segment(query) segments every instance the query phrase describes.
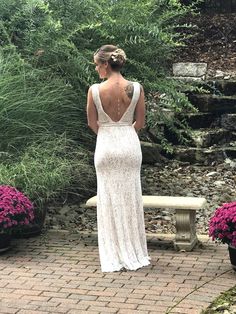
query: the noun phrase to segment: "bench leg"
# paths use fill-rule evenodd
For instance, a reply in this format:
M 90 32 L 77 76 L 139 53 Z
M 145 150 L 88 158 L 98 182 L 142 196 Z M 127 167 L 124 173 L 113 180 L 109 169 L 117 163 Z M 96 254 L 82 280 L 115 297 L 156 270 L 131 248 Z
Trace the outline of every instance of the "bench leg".
M 176 235 L 174 243 L 174 246 L 176 250 L 180 250 L 191 251 L 198 242 L 197 236 L 196 233 L 195 222 L 196 214 L 195 210 L 185 210 L 177 209 L 176 212 Z

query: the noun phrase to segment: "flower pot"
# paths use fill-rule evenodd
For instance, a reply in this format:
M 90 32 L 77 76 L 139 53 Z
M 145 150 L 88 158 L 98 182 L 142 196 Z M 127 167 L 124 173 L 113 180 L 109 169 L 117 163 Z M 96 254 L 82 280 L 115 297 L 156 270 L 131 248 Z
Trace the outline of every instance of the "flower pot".
M 47 210 L 47 209 L 45 206 L 43 209 L 39 210 L 35 213 L 35 218 L 33 222 L 28 225 L 23 226 L 21 229 L 14 232 L 13 233 L 14 238 L 28 238 L 37 236 L 41 234 L 44 224 L 46 216 Z
M 0 253 L 2 253 L 10 249 L 11 245 L 11 237 L 12 239 L 11 235 L 2 233 L 0 233 Z
M 228 247 L 230 259 L 232 266 L 232 267 L 234 270 L 235 272 L 236 270 L 236 247 L 234 247 L 230 245 Z

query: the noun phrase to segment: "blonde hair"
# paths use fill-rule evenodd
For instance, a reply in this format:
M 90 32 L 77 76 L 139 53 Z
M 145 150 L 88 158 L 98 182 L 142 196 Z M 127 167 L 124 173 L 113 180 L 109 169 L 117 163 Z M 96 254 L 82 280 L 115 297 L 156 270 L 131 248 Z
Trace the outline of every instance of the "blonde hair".
M 120 71 L 120 70 L 123 66 L 125 63 L 126 59 L 126 55 L 123 49 L 118 48 L 117 46 L 111 45 L 105 45 L 101 47 L 94 53 L 94 57 L 96 57 L 98 61 L 102 62 L 100 63 L 108 62 L 113 70 L 116 71 Z

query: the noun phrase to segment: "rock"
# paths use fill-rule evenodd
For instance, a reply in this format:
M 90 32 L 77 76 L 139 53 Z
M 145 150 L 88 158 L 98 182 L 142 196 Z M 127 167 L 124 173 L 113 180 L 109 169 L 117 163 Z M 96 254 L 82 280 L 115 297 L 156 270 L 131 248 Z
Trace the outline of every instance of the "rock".
M 173 63 L 173 75 L 177 77 L 192 77 L 201 78 L 205 76 L 207 69 L 207 65 L 206 63 L 202 63 L 184 62 Z
M 206 75 L 207 79 L 211 80 L 216 78 L 219 79 L 224 79 L 224 77 L 227 83 L 228 77 L 230 77 L 228 78 L 235 80 L 236 76 L 236 72 L 234 71 L 226 70 L 228 71 L 214 70 L 209 68 L 207 71 Z
M 186 82 L 200 82 L 204 80 L 205 79 L 205 75 L 201 77 L 197 77 L 183 76 L 176 76 L 170 77 L 173 79 L 180 80 Z
M 207 173 L 206 176 L 208 177 L 209 176 L 213 176 L 218 175 L 218 172 L 212 171 L 214 172 Z
M 194 129 L 214 127 L 219 127 L 220 125 L 220 121 L 219 117 L 215 114 L 211 113 L 206 113 L 198 112 L 196 113 L 191 113 L 187 114 L 186 119 L 187 122 L 190 127 Z
M 160 149 L 160 145 L 152 143 L 145 142 L 141 142 L 141 146 L 143 157 L 143 163 L 148 164 L 153 164 L 157 163 L 161 161 Z
M 164 215 L 163 220 L 167 221 L 171 221 L 172 220 L 171 217 L 167 216 L 165 216 Z
M 194 194 L 191 192 L 190 192 L 185 195 L 188 197 L 194 197 Z
M 222 95 L 218 96 L 210 94 L 190 94 L 188 97 L 190 101 L 195 107 L 199 109 L 200 112 L 213 113 L 223 113 L 235 113 L 236 111 L 236 96 L 228 96 Z
M 223 114 L 221 117 L 221 127 L 226 129 L 229 130 L 236 130 L 236 114 Z
M 75 211 L 79 214 L 83 214 L 84 212 L 84 208 L 78 207 L 79 208 L 75 208 Z
M 187 161 L 193 164 L 198 163 L 202 165 L 207 165 L 211 164 L 215 159 L 219 162 L 224 160 L 224 152 L 222 147 L 218 148 L 211 147 L 209 148 L 191 147 L 187 147 L 177 146 L 176 144 L 174 151 L 174 158 L 183 161 Z
M 169 215 L 169 212 L 165 210 L 162 210 L 161 213 L 163 217 Z
M 62 216 L 67 214 L 67 213 L 71 211 L 71 210 L 70 206 L 66 205 L 65 205 L 61 207 L 58 213 L 58 214 Z
M 162 219 L 162 216 L 160 215 L 156 215 L 158 216 L 154 216 L 153 219 L 153 220 L 157 220 Z
M 218 180 L 220 181 L 215 181 L 214 184 L 218 186 L 221 186 L 227 184 L 225 183 L 227 182 L 223 181 Z
M 224 164 L 228 164 L 230 167 L 235 168 L 236 168 L 236 162 L 228 158 L 226 158 L 224 162 L 226 163 Z
M 192 136 L 191 134 L 192 140 L 192 144 L 197 147 L 207 147 L 211 146 L 215 144 L 220 145 L 218 144 L 223 144 L 230 140 L 231 138 L 231 132 L 228 130 L 222 129 L 218 128 L 220 129 L 210 129 L 196 130 L 192 131 Z
M 227 310 L 228 306 L 229 308 L 229 304 L 230 303 L 226 302 L 222 304 L 220 304 L 218 305 L 213 308 L 213 310 L 219 311 L 226 310 Z
M 223 78 L 225 74 L 224 72 L 220 70 L 216 70 L 215 74 L 215 78 Z
M 231 96 L 236 94 L 236 81 L 234 80 L 229 80 L 225 81 L 224 79 L 222 80 L 208 81 L 207 83 L 211 85 L 215 85 L 215 88 L 222 94 L 226 95 Z

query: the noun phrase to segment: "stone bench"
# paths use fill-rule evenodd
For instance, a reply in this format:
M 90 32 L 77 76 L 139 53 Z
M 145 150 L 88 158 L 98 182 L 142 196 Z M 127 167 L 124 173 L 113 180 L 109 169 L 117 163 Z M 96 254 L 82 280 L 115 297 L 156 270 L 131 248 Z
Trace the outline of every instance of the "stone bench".
M 196 220 L 196 211 L 204 208 L 206 204 L 206 198 L 190 197 L 184 197 L 162 196 L 153 196 L 143 195 L 143 204 L 144 208 L 164 208 L 175 209 L 176 213 L 176 233 L 174 242 L 174 246 L 176 250 L 180 250 L 191 251 L 198 242 L 198 239 L 196 233 L 195 218 Z M 87 207 L 96 207 L 97 203 L 96 196 L 94 196 L 87 201 L 85 205 Z

